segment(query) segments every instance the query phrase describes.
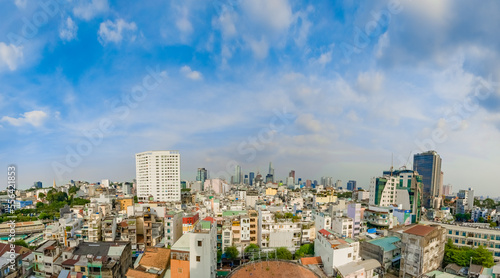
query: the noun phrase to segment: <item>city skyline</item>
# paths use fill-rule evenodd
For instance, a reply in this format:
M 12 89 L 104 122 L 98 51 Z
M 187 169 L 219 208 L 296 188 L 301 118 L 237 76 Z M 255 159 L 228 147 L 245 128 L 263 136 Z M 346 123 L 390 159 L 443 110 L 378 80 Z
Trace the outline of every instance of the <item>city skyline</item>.
M 182 3 L 153 1 L 126 4 L 103 0 L 72 2 L 46 0 L 51 7 L 24 1 L 3 1 L 0 13 L 4 21 L 0 34 L 0 160 L 4 165 L 17 164 L 19 188 L 27 188 L 37 180 L 47 185 L 75 180 L 102 180 L 128 181 L 134 178 L 134 153 L 157 149 L 174 149 L 182 152 L 181 179 L 194 179 L 198 168 L 204 167 L 212 173 L 227 172 L 228 165 L 237 164 L 265 176 L 269 161 L 273 162 L 276 177 L 284 180 L 292 169 L 305 179 L 330 176 L 345 183 L 352 178 L 366 189 L 371 178 L 388 169 L 394 156 L 395 168 L 408 164 L 414 153 L 436 150 L 443 159 L 444 184 L 451 184 L 455 190 L 471 187 L 480 195 L 494 195 L 491 189 L 499 184 L 494 173 L 500 162 L 500 70 L 498 66 L 500 41 L 494 29 L 500 22 L 496 16 L 500 3 L 489 0 L 478 7 L 472 3 L 422 1 L 369 2 L 360 6 L 350 3 L 275 1 L 215 1 Z M 0 171 L 0 179 L 6 180 L 6 171 Z

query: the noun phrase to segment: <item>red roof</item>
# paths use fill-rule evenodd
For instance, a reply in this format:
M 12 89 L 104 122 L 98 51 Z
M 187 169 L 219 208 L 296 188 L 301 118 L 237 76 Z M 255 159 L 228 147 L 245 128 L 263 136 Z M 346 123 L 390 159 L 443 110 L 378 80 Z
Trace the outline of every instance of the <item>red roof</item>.
M 63 260 L 62 265 L 67 265 L 71 266 L 75 265 L 76 262 L 78 262 L 78 260 L 73 259 L 69 259 L 64 261 Z
M 331 233 L 324 229 L 322 229 L 318 232 L 321 234 L 326 237 L 330 235 Z
M 212 223 L 216 222 L 215 221 L 215 219 L 211 217 L 205 217 L 207 218 L 203 219 L 203 221 L 210 221 Z
M 435 227 L 424 225 L 415 225 L 415 226 L 403 232 L 406 233 L 421 236 L 425 236 L 427 235 L 435 229 Z
M 322 264 L 322 260 L 320 256 L 316 257 L 308 257 L 302 258 L 300 259 L 303 266 L 304 265 L 311 265 Z

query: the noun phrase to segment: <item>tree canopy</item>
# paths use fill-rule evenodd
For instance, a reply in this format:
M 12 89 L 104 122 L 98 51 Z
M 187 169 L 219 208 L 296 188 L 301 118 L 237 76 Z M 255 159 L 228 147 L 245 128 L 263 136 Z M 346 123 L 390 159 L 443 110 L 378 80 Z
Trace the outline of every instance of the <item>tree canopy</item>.
M 247 253 L 258 251 L 260 250 L 260 247 L 256 244 L 251 243 L 252 244 L 248 245 L 244 250 L 246 254 Z
M 276 253 L 277 259 L 286 260 L 292 260 L 293 258 L 293 256 L 291 252 L 285 247 L 279 247 L 278 249 L 277 247 Z M 275 255 L 272 251 L 269 255 L 270 258 L 274 258 L 275 256 Z
M 303 257 L 307 255 L 314 255 L 314 243 L 310 244 L 305 244 L 300 247 L 295 253 L 295 258 L 297 259 Z
M 443 264 L 446 265 L 450 263 L 454 263 L 460 266 L 469 266 L 472 257 L 472 263 L 475 264 L 481 265 L 484 267 L 491 267 L 495 265 L 492 253 L 488 251 L 485 247 L 481 245 L 477 248 L 473 249 L 468 247 L 458 247 L 453 244 L 451 239 L 449 239 L 445 246 L 445 252 L 444 257 Z
M 226 248 L 225 253 L 227 258 L 231 259 L 235 259 L 239 256 L 239 252 L 237 248 L 234 246 L 230 246 Z

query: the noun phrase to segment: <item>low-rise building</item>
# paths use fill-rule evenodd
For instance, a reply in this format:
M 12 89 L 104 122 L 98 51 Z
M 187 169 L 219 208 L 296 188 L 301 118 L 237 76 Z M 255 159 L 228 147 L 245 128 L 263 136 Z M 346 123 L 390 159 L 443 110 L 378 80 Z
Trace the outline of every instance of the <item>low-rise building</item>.
M 333 276 L 337 274 L 337 268 L 348 263 L 361 260 L 359 253 L 359 242 L 353 240 L 349 238 L 343 239 L 330 230 L 322 229 L 317 232 L 314 246 L 315 256 L 320 256 L 324 266 L 325 273 L 329 276 Z
M 445 229 L 438 225 L 416 225 L 403 232 L 401 241 L 402 245 L 402 253 L 401 260 L 400 277 L 419 277 L 424 274 L 440 268 L 444 255 L 444 249 L 446 241 Z

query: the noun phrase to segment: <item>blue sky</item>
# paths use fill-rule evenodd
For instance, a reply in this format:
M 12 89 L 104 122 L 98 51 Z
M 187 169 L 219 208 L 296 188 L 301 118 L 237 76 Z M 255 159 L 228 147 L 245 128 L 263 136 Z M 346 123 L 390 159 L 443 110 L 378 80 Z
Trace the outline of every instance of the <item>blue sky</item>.
M 131 180 L 135 175 L 134 153 L 150 150 L 176 149 L 182 153 L 182 178 L 193 180 L 198 167 L 206 167 L 213 176 L 231 176 L 234 164 L 241 164 L 243 171 L 267 171 L 269 160 L 274 163 L 278 177 L 284 178 L 292 168 L 302 179 L 318 179 L 326 175 L 343 180 L 356 179 L 360 186 L 368 186 L 370 178 L 389 168 L 393 157 L 395 167 L 404 166 L 412 154 L 433 148 L 443 157 L 444 184 L 452 184 L 455 190 L 472 186 L 482 195 L 497 195 L 492 188 L 499 185 L 495 173 L 500 163 L 500 119 L 499 60 L 500 38 L 497 34 L 499 2 L 486 0 L 480 4 L 463 1 L 329 1 L 245 0 L 179 1 L 43 0 L 44 5 L 28 0 L 1 1 L 0 53 L 0 160 L 5 167 L 12 163 L 18 166 L 19 187 L 27 187 L 39 179 L 49 186 L 54 178 L 60 184 L 71 179 L 94 181 L 108 178 L 114 181 Z M 1 171 L 0 178 L 6 180 L 5 171 Z

